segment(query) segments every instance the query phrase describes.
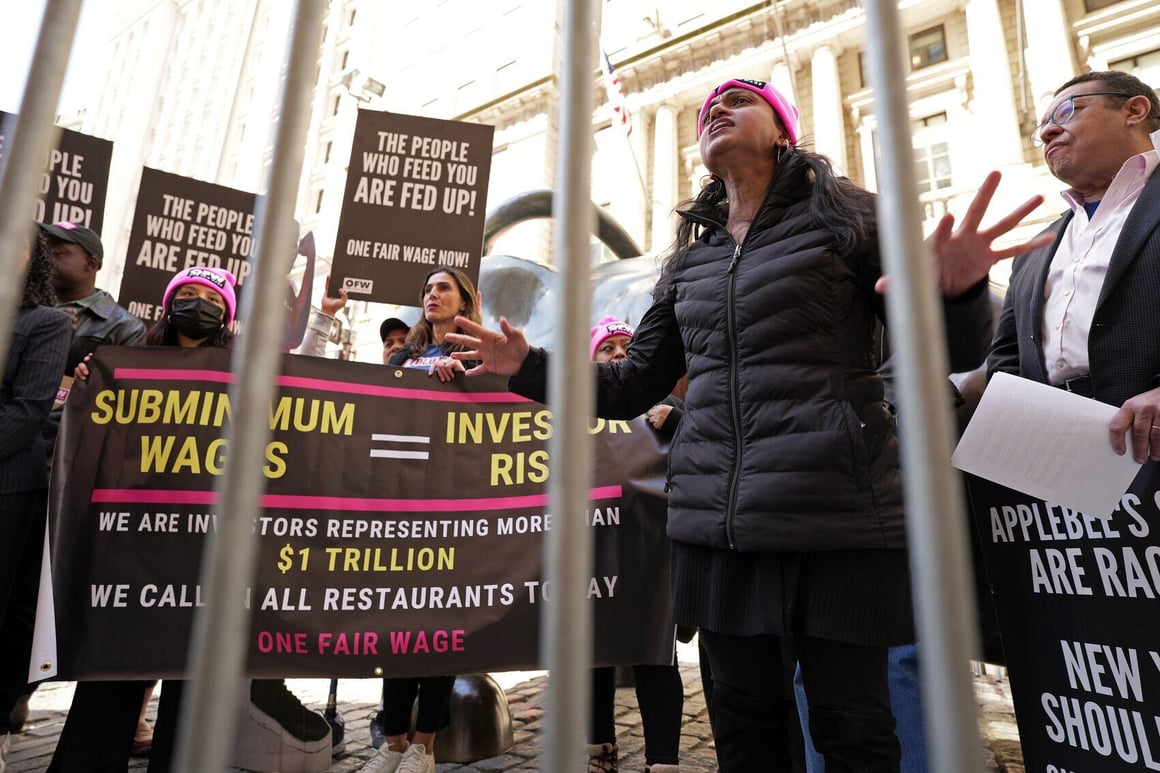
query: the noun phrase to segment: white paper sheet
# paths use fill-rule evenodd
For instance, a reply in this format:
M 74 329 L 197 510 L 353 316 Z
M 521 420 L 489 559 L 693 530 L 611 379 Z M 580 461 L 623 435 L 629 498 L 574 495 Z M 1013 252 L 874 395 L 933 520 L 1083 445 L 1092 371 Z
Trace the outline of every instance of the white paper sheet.
M 999 372 L 991 380 L 951 459 L 954 467 L 1050 502 L 1093 515 L 1111 514 L 1141 467 L 1129 453 L 1119 457 L 1110 446 L 1108 425 L 1117 408 L 1055 387 Z

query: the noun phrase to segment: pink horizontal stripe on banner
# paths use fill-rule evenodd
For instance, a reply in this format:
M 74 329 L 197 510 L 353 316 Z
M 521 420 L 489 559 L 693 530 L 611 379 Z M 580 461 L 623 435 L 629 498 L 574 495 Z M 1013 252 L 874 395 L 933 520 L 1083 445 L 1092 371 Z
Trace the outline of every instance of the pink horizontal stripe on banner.
M 268 494 L 262 497 L 262 506 L 268 508 L 387 512 L 432 512 L 485 511 L 547 506 L 548 494 L 505 497 L 454 499 L 394 499 Z M 90 500 L 95 503 L 110 502 L 156 504 L 215 504 L 216 494 L 210 491 L 124 489 L 95 489 Z M 589 496 L 592 501 L 622 497 L 622 485 L 591 488 Z
M 97 503 L 112 502 L 136 503 L 149 504 L 186 504 L 207 505 L 216 503 L 217 497 L 215 491 L 189 490 L 124 489 L 94 489 L 91 496 L 91 502 Z
M 413 389 L 290 376 L 280 376 L 277 382 L 279 386 L 312 389 L 325 391 L 384 397 L 394 397 L 443 402 L 474 403 L 502 403 L 531 402 L 528 398 L 509 392 L 487 392 L 471 393 L 449 392 L 421 389 Z
M 120 380 L 152 380 L 173 381 L 177 380 L 206 381 L 220 383 L 233 383 L 234 377 L 232 373 L 212 370 L 178 369 L 148 368 L 114 368 L 114 378 Z
M 324 391 L 382 397 L 405 398 L 441 402 L 472 403 L 508 403 L 531 402 L 528 398 L 509 392 L 492 392 L 464 393 L 419 389 L 413 389 L 281 375 L 277 380 L 278 386 L 311 389 Z M 233 373 L 207 370 L 146 368 L 115 368 L 113 378 L 121 380 L 202 381 L 221 383 L 234 383 Z

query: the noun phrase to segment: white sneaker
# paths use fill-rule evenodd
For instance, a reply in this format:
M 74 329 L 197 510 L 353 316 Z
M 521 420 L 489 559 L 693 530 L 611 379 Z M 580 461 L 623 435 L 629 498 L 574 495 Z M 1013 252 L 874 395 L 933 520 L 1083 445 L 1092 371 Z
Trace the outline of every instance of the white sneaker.
M 433 755 L 428 755 L 424 744 L 411 744 L 405 753 L 397 768 L 395 773 L 435 773 L 435 766 Z
M 404 756 L 404 752 L 393 751 L 384 745 L 375 751 L 376 753 L 367 764 L 362 768 L 360 773 L 395 773 L 399 768 L 400 763 Z

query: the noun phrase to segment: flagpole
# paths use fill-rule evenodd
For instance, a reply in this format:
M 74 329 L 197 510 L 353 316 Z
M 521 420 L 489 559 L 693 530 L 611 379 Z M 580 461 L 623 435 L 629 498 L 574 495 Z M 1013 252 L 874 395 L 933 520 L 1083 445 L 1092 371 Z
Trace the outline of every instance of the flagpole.
M 630 136 L 626 134 L 625 139 L 631 155 L 641 188 L 645 202 L 651 205 L 653 199 L 650 195 L 638 160 Z
M 624 134 L 637 174 L 645 203 L 651 206 L 652 202 L 631 138 L 631 116 L 627 108 L 627 101 L 615 70 L 607 53 L 601 44 L 600 51 L 601 71 L 609 106 L 614 114 L 614 123 L 619 122 L 624 130 Z

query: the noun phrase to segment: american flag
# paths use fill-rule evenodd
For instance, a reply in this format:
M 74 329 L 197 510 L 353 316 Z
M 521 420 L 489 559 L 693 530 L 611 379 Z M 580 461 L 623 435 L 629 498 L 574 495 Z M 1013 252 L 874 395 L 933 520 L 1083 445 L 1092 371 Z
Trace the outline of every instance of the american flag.
M 601 55 L 603 78 L 609 104 L 614 114 L 613 119 L 614 123 L 619 123 L 626 135 L 631 135 L 632 128 L 631 117 L 626 103 L 624 94 L 619 77 L 607 54 L 602 47 Z

